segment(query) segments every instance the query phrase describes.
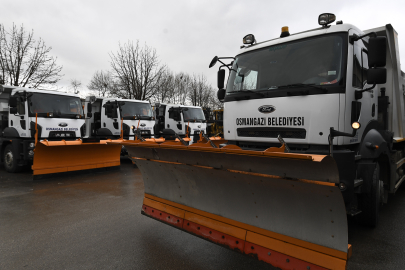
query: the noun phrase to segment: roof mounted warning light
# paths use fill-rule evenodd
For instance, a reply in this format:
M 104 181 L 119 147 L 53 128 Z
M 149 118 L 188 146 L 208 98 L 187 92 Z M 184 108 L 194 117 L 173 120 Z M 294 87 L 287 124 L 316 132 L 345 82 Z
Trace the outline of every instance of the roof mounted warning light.
M 253 34 L 249 34 L 247 35 L 243 38 L 243 42 L 244 44 L 248 44 L 252 45 L 255 41 L 255 38 Z
M 280 36 L 280 38 L 286 37 L 290 35 L 289 31 L 289 27 L 288 26 L 284 26 L 283 28 L 282 26 L 282 32 Z
M 333 23 L 336 19 L 336 16 L 334 14 L 330 13 L 324 13 L 320 15 L 319 14 L 318 21 L 319 25 L 321 25 L 325 27 L 329 24 Z

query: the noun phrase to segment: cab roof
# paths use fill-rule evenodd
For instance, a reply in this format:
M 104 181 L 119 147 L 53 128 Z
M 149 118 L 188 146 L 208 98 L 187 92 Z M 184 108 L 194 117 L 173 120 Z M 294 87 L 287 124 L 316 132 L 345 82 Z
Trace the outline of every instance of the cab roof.
M 338 25 L 331 25 L 327 27 L 321 27 L 314 29 L 292 34 L 289 36 L 281 38 L 281 37 L 276 38 L 251 45 L 243 47 L 239 50 L 238 55 L 249 51 L 253 51 L 259 49 L 270 46 L 284 43 L 296 40 L 298 40 L 310 37 L 323 35 L 336 32 L 336 33 L 341 32 L 348 32 L 351 28 L 358 32 L 363 33 L 360 29 L 353 25 L 349 24 L 340 24 Z

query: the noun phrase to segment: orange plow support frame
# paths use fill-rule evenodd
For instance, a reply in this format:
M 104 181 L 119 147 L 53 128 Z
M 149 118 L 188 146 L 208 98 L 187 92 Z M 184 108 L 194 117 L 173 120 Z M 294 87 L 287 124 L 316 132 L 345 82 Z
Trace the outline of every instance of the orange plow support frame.
M 120 160 L 121 144 L 107 144 L 107 142 L 121 142 L 121 140 L 106 140 L 95 143 L 83 143 L 80 139 L 75 141 L 50 141 L 44 140 L 36 143 L 32 168 L 34 176 L 41 175 L 74 171 L 93 169 L 120 166 Z

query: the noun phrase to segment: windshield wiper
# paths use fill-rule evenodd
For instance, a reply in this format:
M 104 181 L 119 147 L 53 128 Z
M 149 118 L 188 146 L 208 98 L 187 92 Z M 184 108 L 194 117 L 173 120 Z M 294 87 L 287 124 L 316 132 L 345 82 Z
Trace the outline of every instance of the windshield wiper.
M 299 83 L 295 83 L 297 84 L 292 84 L 280 86 L 276 86 L 278 89 L 294 87 L 310 87 L 322 90 L 325 92 L 329 91 L 325 88 L 324 87 L 313 84 L 307 84 Z M 276 87 L 274 86 L 273 86 L 268 89 L 275 89 L 272 87 Z
M 251 90 L 241 90 L 237 91 L 231 91 L 227 93 L 236 93 L 240 92 L 244 93 L 248 92 L 249 93 L 254 93 L 260 95 L 261 97 L 265 97 L 266 95 L 260 92 Z

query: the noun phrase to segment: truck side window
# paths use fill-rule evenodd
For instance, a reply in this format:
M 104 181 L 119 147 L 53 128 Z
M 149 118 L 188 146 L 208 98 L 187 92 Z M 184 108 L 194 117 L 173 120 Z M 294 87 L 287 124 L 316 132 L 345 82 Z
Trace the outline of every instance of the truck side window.
M 364 85 L 366 82 L 368 66 L 368 57 L 366 52 L 366 48 L 368 44 L 362 40 L 359 40 L 354 43 L 354 47 L 353 49 L 354 53 L 353 58 L 353 77 L 352 84 L 354 87 L 362 89 Z
M 19 115 L 25 115 L 25 102 L 22 101 L 22 98 L 18 98 L 17 105 L 17 111 Z

